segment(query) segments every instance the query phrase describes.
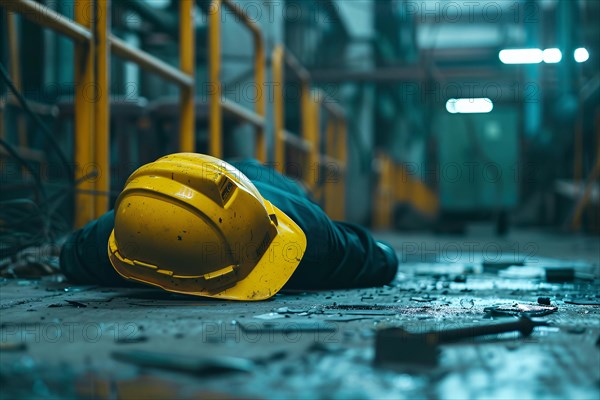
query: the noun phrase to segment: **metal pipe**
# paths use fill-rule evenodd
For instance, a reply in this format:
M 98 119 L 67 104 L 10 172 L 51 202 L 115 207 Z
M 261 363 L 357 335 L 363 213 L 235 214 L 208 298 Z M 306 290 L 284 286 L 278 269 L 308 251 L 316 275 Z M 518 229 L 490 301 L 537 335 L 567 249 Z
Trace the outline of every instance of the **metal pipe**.
M 382 83 L 407 82 L 422 81 L 430 78 L 426 71 L 418 64 L 413 65 L 393 67 L 383 67 L 367 70 L 346 70 L 332 69 L 313 70 L 311 74 L 312 80 L 316 82 L 338 83 L 345 82 Z M 441 79 L 446 80 L 465 78 L 477 79 L 489 79 L 495 76 L 498 80 L 498 70 L 490 67 L 479 67 L 445 67 L 440 70 Z
M 114 54 L 126 60 L 136 63 L 142 68 L 155 73 L 165 79 L 177 84 L 182 87 L 190 87 L 194 85 L 194 81 L 193 77 L 169 65 L 163 61 L 137 48 L 132 47 L 117 37 L 111 35 L 110 40 L 111 44 L 111 48 Z
M 182 72 L 190 77 L 192 81 L 190 85 L 182 86 L 180 90 L 180 105 L 181 109 L 180 124 L 180 141 L 179 146 L 181 152 L 193 152 L 195 149 L 195 138 L 194 95 L 195 91 L 194 86 L 194 41 L 193 12 L 194 2 L 191 0 L 180 0 L 179 5 L 179 25 L 180 29 L 179 36 L 180 41 L 179 46 L 180 68 Z
M 307 154 L 311 152 L 312 148 L 312 143 L 307 140 L 297 136 L 290 132 L 284 130 L 283 135 L 283 139 L 284 143 L 292 146 Z
M 231 114 L 241 120 L 251 124 L 252 125 L 257 128 L 261 128 L 265 126 L 266 122 L 264 117 L 242 106 L 235 102 L 226 99 L 222 99 L 221 104 L 222 110 Z
M 43 163 L 47 161 L 46 155 L 43 151 L 17 146 L 13 148 L 19 155 L 26 160 L 35 162 L 39 163 Z M 0 157 L 5 156 L 9 156 L 9 154 L 4 147 L 0 147 Z
M 94 88 L 94 45 L 90 31 L 91 25 L 91 18 L 86 13 L 91 7 L 91 0 L 76 0 L 74 4 L 74 16 L 75 20 L 89 36 L 84 42 L 78 41 L 75 44 L 74 68 L 76 85 L 74 107 L 74 145 L 75 181 L 80 180 L 88 174 L 90 168 L 94 168 L 91 139 L 94 128 L 93 118 L 94 114 L 92 99 L 94 95 L 90 90 Z M 94 191 L 94 183 L 89 177 L 80 183 L 78 188 L 89 193 L 77 191 L 75 195 L 75 209 L 74 222 L 75 228 L 80 228 L 88 222 L 93 219 L 95 198 L 90 193 Z M 36 8 L 36 12 L 42 12 Z
M 45 116 L 57 117 L 59 114 L 59 108 L 55 105 L 43 103 L 30 99 L 27 100 L 30 109 L 37 114 Z M 14 107 L 23 108 L 17 99 L 12 93 L 8 93 L 6 97 L 6 104 Z
M 86 44 L 93 38 L 90 30 L 86 28 L 91 19 L 89 15 L 82 15 L 74 21 L 55 11 L 44 5 L 31 0 L 0 0 L 0 5 L 4 7 L 7 11 L 17 12 L 27 19 L 44 27 L 52 29 L 69 37 L 79 44 Z M 88 8 L 84 13 L 88 12 L 92 8 Z
M 110 143 L 110 89 L 109 85 L 110 55 L 109 31 L 110 23 L 110 0 L 94 0 L 93 4 L 94 8 L 93 28 L 94 32 L 95 74 L 94 79 L 96 92 L 94 98 L 94 128 L 93 143 L 94 161 L 98 169 L 98 174 L 95 181 L 95 189 L 97 193 L 103 193 L 95 197 L 95 208 L 94 217 L 98 218 L 109 210 L 109 195 L 105 194 L 110 192 L 110 159 L 109 155 Z

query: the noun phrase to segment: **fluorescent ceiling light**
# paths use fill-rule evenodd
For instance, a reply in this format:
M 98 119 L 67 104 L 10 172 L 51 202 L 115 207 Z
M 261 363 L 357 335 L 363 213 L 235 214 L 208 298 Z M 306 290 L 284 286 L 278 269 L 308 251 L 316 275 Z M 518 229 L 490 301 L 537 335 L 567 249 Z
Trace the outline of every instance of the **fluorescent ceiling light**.
M 528 49 L 504 49 L 499 52 L 499 57 L 502 63 L 507 64 L 534 64 L 542 62 L 543 58 L 543 53 L 541 49 L 533 48 Z
M 556 63 L 560 62 L 562 58 L 562 54 L 560 50 L 557 48 L 548 48 L 550 49 L 545 49 L 543 52 L 543 61 L 546 63 Z
M 576 62 L 581 63 L 587 61 L 589 58 L 589 54 L 586 48 L 577 48 L 574 52 L 574 57 Z
M 446 104 L 446 108 L 448 112 L 453 114 L 462 113 L 488 113 L 492 111 L 493 107 L 493 102 L 488 98 L 464 98 L 460 99 L 449 99 Z

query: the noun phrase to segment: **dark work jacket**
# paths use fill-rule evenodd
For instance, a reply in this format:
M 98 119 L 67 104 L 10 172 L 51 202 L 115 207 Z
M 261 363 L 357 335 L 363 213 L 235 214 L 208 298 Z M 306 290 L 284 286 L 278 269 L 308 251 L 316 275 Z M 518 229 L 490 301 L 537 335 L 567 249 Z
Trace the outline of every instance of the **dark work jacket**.
M 332 221 L 318 205 L 311 201 L 304 191 L 297 183 L 254 160 L 231 162 L 253 182 L 263 197 L 272 203 L 300 226 L 307 238 L 307 247 L 298 268 L 283 289 L 328 289 L 378 286 L 389 283 L 394 277 L 397 271 L 397 265 L 387 264 L 371 235 L 366 229 L 354 224 Z M 120 286 L 129 283 L 112 268 L 108 258 L 107 249 L 108 239 L 114 225 L 114 211 L 111 211 L 72 234 L 63 246 L 60 258 L 61 269 L 68 278 L 75 283 Z

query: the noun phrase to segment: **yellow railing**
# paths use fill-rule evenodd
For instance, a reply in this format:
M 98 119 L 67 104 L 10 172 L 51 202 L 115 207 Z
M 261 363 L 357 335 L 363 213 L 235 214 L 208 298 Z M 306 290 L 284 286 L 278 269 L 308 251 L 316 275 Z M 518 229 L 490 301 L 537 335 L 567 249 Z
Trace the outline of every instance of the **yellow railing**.
M 194 61 L 193 0 L 183 0 L 179 1 L 180 13 L 180 38 L 179 42 L 180 68 L 175 68 L 148 53 L 130 46 L 110 33 L 110 0 L 76 0 L 74 4 L 74 21 L 43 5 L 30 0 L 0 0 L 0 5 L 10 12 L 18 13 L 33 22 L 62 34 L 75 42 L 75 72 L 76 92 L 74 101 L 75 113 L 75 134 L 74 159 L 77 166 L 75 180 L 84 177 L 89 171 L 89 166 L 95 166 L 97 174 L 95 181 L 87 180 L 80 185 L 75 197 L 75 226 L 79 227 L 108 210 L 110 184 L 109 139 L 110 104 L 109 80 L 110 52 L 121 57 L 180 86 L 181 90 L 180 101 L 181 112 L 179 142 L 181 151 L 194 151 Z
M 263 37 L 259 26 L 237 5 L 229 0 L 212 0 L 209 10 L 209 81 L 211 85 L 209 95 L 209 106 L 210 112 L 209 129 L 210 133 L 209 148 L 210 154 L 219 158 L 223 157 L 222 140 L 222 109 L 238 118 L 255 126 L 256 130 L 256 148 L 255 157 L 263 163 L 267 161 L 267 151 L 265 133 L 266 124 L 265 117 L 265 97 L 263 93 L 265 78 L 265 53 Z M 254 43 L 254 67 L 256 94 L 255 99 L 255 111 L 246 109 L 234 102 L 222 98 L 222 91 L 220 75 L 221 65 L 221 16 L 222 6 L 227 6 L 252 34 Z
M 109 132 L 110 111 L 109 78 L 110 52 L 164 78 L 180 87 L 180 114 L 179 147 L 181 151 L 195 151 L 194 124 L 194 57 L 193 0 L 180 0 L 179 5 L 179 43 L 180 67 L 175 68 L 146 52 L 128 45 L 110 33 L 110 1 L 98 0 L 77 0 L 74 4 L 74 21 L 45 6 L 30 0 L 0 0 L 0 5 L 44 27 L 49 28 L 73 40 L 75 44 L 75 132 L 74 159 L 77 166 L 75 180 L 90 174 L 90 166 L 94 166 L 98 174 L 95 180 L 86 180 L 80 184 L 75 197 L 75 226 L 79 227 L 107 211 L 110 191 Z M 274 80 L 280 84 L 274 86 L 275 160 L 279 170 L 285 172 L 285 146 L 288 145 L 308 156 L 303 164 L 305 181 L 321 201 L 326 211 L 332 218 L 345 219 L 346 120 L 343 111 L 327 99 L 323 92 L 311 89 L 310 75 L 291 54 L 285 52 L 282 46 L 277 46 L 273 55 Z M 256 127 L 256 158 L 264 163 L 268 160 L 265 132 L 266 128 L 264 87 L 265 79 L 265 45 L 260 27 L 246 15 L 242 9 L 230 0 L 212 0 L 209 11 L 209 81 L 212 85 L 209 94 L 209 153 L 219 158 L 223 156 L 222 116 L 224 111 Z M 247 109 L 236 103 L 223 98 L 220 75 L 221 63 L 221 7 L 227 7 L 252 33 L 254 44 L 254 75 L 256 90 L 255 110 Z M 300 137 L 285 131 L 283 101 L 284 65 L 288 65 L 301 81 L 302 133 Z M 321 154 L 321 110 L 327 114 L 325 154 Z M 323 169 L 326 176 L 319 176 Z
M 374 192 L 373 205 L 373 226 L 378 229 L 389 229 L 393 227 L 393 221 L 394 207 L 399 204 L 405 204 L 410 206 L 414 210 L 424 216 L 433 218 L 437 214 L 439 207 L 439 197 L 419 179 L 411 175 L 403 165 L 395 163 L 388 155 L 381 153 L 376 157 L 375 164 L 375 172 L 378 176 L 377 181 L 377 186 Z
M 325 153 L 319 153 L 318 158 L 319 171 L 324 171 L 325 175 L 320 179 L 322 183 L 322 201 L 324 209 L 331 218 L 335 220 L 341 220 L 345 219 L 345 193 L 347 149 L 347 126 L 345 116 L 343 110 L 335 103 L 326 97 L 324 92 L 317 90 L 314 95 L 318 103 L 327 113 Z M 320 116 L 319 107 L 315 116 L 315 124 L 317 129 L 318 135 L 320 126 Z
M 308 139 L 313 128 L 310 116 L 311 107 L 310 96 L 310 75 L 292 55 L 284 50 L 283 46 L 279 45 L 273 50 L 272 59 L 272 63 L 274 86 L 274 96 L 273 100 L 274 114 L 274 132 L 275 166 L 278 171 L 284 174 L 286 173 L 286 155 L 285 151 L 286 145 L 291 146 L 305 154 L 309 154 L 316 150 L 314 143 Z M 284 70 L 287 64 L 300 81 L 301 123 L 303 131 L 302 138 L 287 131 L 285 127 L 284 88 L 285 83 Z
M 272 55 L 274 90 L 274 102 L 275 160 L 275 166 L 282 173 L 286 173 L 286 145 L 306 156 L 302 177 L 308 188 L 320 198 L 326 212 L 331 218 L 341 220 L 345 218 L 345 200 L 346 164 L 347 154 L 346 131 L 347 127 L 344 112 L 336 105 L 328 99 L 321 90 L 311 90 L 310 74 L 297 60 L 294 56 L 280 45 L 275 47 Z M 286 64 L 300 81 L 300 95 L 302 135 L 298 136 L 287 131 L 285 127 L 284 93 L 285 77 L 284 71 Z M 321 107 L 327 112 L 326 142 L 325 155 L 320 152 Z M 326 176 L 319 176 L 323 169 Z

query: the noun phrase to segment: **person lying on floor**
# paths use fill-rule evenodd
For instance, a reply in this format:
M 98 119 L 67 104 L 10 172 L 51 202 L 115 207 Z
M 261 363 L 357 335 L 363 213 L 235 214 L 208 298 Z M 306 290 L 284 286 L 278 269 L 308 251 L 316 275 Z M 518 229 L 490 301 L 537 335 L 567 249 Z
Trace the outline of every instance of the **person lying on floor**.
M 281 289 L 335 289 L 379 286 L 390 283 L 396 275 L 398 264 L 396 253 L 391 247 L 374 239 L 368 231 L 358 225 L 330 220 L 321 208 L 310 200 L 300 185 L 254 160 L 229 163 L 207 155 L 191 153 L 180 153 L 163 157 L 136 170 L 129 178 L 113 210 L 70 235 L 61 250 L 60 261 L 61 270 L 73 283 L 121 286 L 129 281 L 157 286 L 168 291 L 193 295 L 235 300 L 264 300 L 274 295 Z

